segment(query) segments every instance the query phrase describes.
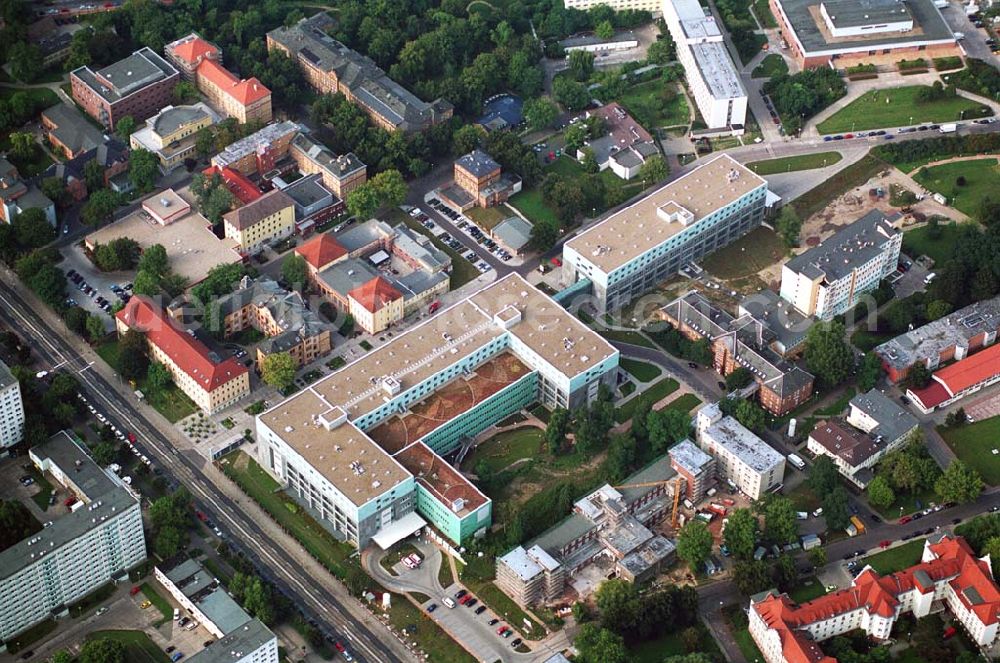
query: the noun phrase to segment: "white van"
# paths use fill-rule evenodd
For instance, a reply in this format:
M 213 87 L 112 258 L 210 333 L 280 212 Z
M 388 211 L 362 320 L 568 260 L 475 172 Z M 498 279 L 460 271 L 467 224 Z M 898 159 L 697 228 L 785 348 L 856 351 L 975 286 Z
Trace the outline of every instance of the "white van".
M 800 470 L 805 469 L 806 465 L 804 461 L 796 454 L 792 453 L 787 455 L 787 461 Z
M 927 274 L 924 279 L 924 285 L 928 285 L 933 282 L 936 277 L 936 273 L 934 272 L 930 272 L 932 273 Z
M 449 608 L 455 608 L 456 605 L 454 601 L 449 597 L 443 597 L 441 602 Z
M 174 608 L 173 611 L 173 620 L 177 621 L 180 617 L 180 613 L 178 608 Z

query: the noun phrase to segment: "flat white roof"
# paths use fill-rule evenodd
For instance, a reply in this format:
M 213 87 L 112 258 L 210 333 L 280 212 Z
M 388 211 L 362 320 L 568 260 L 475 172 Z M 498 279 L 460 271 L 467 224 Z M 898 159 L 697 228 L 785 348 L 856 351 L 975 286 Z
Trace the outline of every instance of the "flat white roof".
M 373 540 L 382 550 L 386 550 L 396 543 L 407 537 L 426 525 L 426 521 L 415 512 L 410 512 L 402 518 L 392 523 L 387 527 L 383 527 L 373 536 Z
M 745 464 L 761 474 L 784 461 L 784 456 L 774 449 L 763 440 L 730 416 L 726 417 L 709 427 L 705 433 L 718 447 L 723 447 L 738 458 Z

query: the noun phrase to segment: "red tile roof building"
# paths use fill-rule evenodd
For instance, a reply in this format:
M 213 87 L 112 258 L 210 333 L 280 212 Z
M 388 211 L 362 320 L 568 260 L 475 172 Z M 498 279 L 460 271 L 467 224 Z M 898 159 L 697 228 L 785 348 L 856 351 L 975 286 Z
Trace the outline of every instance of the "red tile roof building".
M 991 647 L 997 639 L 1000 610 L 1000 591 L 994 579 L 989 556 L 977 559 L 964 538 L 945 533 L 936 541 L 926 540 L 920 564 L 883 577 L 867 566 L 854 580 L 851 586 L 803 604 L 797 604 L 786 595 L 771 590 L 750 598 L 749 630 L 767 663 L 835 663 L 836 659 L 825 654 L 817 643 L 859 628 L 876 640 L 888 640 L 896 619 L 904 613 L 912 613 L 917 619 L 947 608 L 980 647 Z
M 345 258 L 348 254 L 347 250 L 330 234 L 324 233 L 316 236 L 295 249 L 295 253 L 303 257 L 312 272 L 321 271 L 341 259 Z
M 233 168 L 227 167 L 219 168 L 215 166 L 210 166 L 201 172 L 206 178 L 211 179 L 216 173 L 220 176 L 227 187 L 241 205 L 247 205 L 259 199 L 262 195 L 258 187 L 246 176 Z
M 933 375 L 930 383 L 922 389 L 910 389 L 906 392 L 915 405 L 926 414 L 940 407 L 947 406 L 964 397 L 1000 380 L 1000 345 L 991 345 L 985 349 L 936 371 Z
M 227 116 L 236 118 L 240 123 L 256 122 L 264 125 L 272 120 L 271 91 L 255 78 L 241 80 L 222 66 L 222 52 L 218 47 L 203 39 L 194 32 L 168 45 L 165 50 L 168 59 L 181 71 L 185 78 L 195 83 L 200 91 L 207 97 L 210 104 L 223 112 Z
M 222 359 L 199 339 L 173 321 L 158 305 L 142 296 L 135 296 L 116 315 L 116 327 L 120 336 L 133 329 L 145 335 L 150 359 L 164 365 L 170 372 L 176 385 L 199 407 L 207 413 L 214 413 L 240 400 L 250 393 L 249 369 L 231 357 Z

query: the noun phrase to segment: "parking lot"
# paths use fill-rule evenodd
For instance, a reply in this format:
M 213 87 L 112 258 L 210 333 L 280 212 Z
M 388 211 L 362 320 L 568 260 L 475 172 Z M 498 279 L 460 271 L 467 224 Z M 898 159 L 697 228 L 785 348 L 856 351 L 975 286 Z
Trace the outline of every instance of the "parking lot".
M 440 214 L 449 219 L 459 231 L 466 235 L 467 239 L 480 245 L 472 251 L 477 254 L 474 262 L 482 273 L 490 268 L 480 254 L 484 252 L 488 253 L 498 260 L 514 265 L 520 264 L 521 260 L 499 245 L 480 229 L 478 225 L 465 215 L 449 206 L 437 198 L 432 192 L 427 199 L 427 204 Z M 455 250 L 466 253 L 464 243 L 444 232 L 441 238 Z M 427 222 L 434 223 L 428 219 L 420 221 L 426 226 Z M 421 211 L 425 216 L 427 212 Z
M 67 304 L 79 306 L 91 313 L 102 315 L 106 323 L 106 328 L 110 331 L 114 329 L 112 314 L 114 304 L 118 302 L 126 303 L 131 295 L 131 276 L 126 273 L 103 273 L 94 266 L 86 256 L 82 248 L 77 245 L 64 249 L 64 259 L 60 266 L 69 280 Z

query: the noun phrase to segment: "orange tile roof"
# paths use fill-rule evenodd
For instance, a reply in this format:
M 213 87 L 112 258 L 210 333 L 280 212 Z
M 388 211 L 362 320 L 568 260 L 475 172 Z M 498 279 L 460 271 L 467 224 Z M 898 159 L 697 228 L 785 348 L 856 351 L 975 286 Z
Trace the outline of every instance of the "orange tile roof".
M 214 60 L 205 60 L 197 67 L 197 75 L 210 81 L 239 103 L 246 106 L 266 98 L 271 94 L 269 89 L 262 84 L 257 78 L 253 77 L 242 81 Z
M 899 572 L 882 577 L 869 567 L 855 578 L 852 587 L 837 591 L 800 605 L 796 604 L 786 595 L 773 592 L 753 603 L 752 607 L 766 624 L 777 632 L 782 640 L 784 657 L 790 663 L 829 663 L 836 660 L 825 655 L 816 643 L 809 639 L 803 629 L 809 625 L 861 609 L 886 618 L 895 616 L 901 595 L 914 589 L 924 594 L 932 592 L 937 584 L 947 581 L 963 604 L 987 626 L 998 621 L 1000 614 L 1000 593 L 987 563 L 976 558 L 965 539 L 945 534 L 937 543 L 928 545 L 936 557 Z
M 180 369 L 190 376 L 204 389 L 209 392 L 246 373 L 248 369 L 232 357 L 219 361 L 204 343 L 189 334 L 168 317 L 160 307 L 141 296 L 135 296 L 115 316 L 129 328 L 144 333 L 148 342 L 157 347 L 173 361 Z
M 195 64 L 198 60 L 211 54 L 216 56 L 220 53 L 219 49 L 213 44 L 195 35 L 191 40 L 184 41 L 176 46 L 172 51 L 175 56 L 191 65 Z
M 932 409 L 941 403 L 952 398 L 943 384 L 937 381 L 932 379 L 925 388 L 917 390 L 911 390 L 912 395 L 918 400 L 925 410 Z
M 389 303 L 398 299 L 402 298 L 402 294 L 391 284 L 381 276 L 377 277 L 348 292 L 348 296 L 354 299 L 369 312 L 374 313 L 380 310 Z
M 968 357 L 935 372 L 934 379 L 943 384 L 952 396 L 978 384 L 1000 373 L 1000 344 L 994 344 L 987 348 L 975 353 Z
M 331 235 L 323 233 L 317 236 L 295 249 L 295 252 L 303 257 L 309 265 L 318 270 L 347 255 L 347 250 Z

